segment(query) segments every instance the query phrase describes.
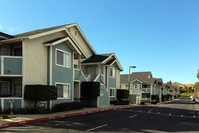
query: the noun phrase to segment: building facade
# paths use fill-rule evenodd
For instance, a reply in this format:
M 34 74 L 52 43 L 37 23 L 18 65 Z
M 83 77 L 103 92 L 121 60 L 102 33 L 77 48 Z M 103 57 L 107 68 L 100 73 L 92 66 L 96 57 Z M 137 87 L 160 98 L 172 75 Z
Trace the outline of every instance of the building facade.
M 94 101 L 97 106 L 106 106 L 110 104 L 110 100 L 114 100 L 116 97 L 116 88 L 119 87 L 120 73 L 123 70 L 115 54 L 114 53 L 108 54 L 98 55 L 93 48 L 77 24 L 71 24 L 48 28 L 33 31 L 12 36 L 4 33 L 0 33 L 0 101 L 0 105 L 3 110 L 6 110 L 10 108 L 9 99 L 14 99 L 13 107 L 16 108 L 33 107 L 33 102 L 24 100 L 24 89 L 25 85 L 41 84 L 42 85 L 53 85 L 57 86 L 58 97 L 57 100 L 50 100 L 50 106 L 52 107 L 56 104 L 67 102 L 79 101 L 81 98 L 81 82 L 93 81 L 101 83 L 100 96 Z M 101 62 L 92 62 L 93 57 L 95 60 L 102 55 L 104 60 L 101 59 Z

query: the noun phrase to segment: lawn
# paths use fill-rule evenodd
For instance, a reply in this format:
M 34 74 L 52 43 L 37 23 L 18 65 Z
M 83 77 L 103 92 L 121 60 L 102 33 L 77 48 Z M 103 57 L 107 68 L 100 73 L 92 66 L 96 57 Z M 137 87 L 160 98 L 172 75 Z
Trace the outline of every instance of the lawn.
M 188 98 L 193 95 L 190 93 L 181 93 L 181 97 L 186 97 Z

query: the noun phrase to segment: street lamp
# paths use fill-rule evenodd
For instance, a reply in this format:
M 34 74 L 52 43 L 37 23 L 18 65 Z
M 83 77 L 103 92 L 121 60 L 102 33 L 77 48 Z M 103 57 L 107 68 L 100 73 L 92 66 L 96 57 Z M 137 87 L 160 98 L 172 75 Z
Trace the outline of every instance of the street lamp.
M 136 68 L 136 66 L 129 66 L 129 72 L 128 79 L 129 89 L 130 91 L 130 68 Z

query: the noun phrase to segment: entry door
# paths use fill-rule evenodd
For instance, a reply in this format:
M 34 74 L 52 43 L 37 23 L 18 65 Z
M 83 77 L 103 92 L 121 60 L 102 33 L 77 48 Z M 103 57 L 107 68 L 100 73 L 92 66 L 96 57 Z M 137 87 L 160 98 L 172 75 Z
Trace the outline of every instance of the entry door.
M 74 82 L 74 98 L 80 98 L 80 82 Z

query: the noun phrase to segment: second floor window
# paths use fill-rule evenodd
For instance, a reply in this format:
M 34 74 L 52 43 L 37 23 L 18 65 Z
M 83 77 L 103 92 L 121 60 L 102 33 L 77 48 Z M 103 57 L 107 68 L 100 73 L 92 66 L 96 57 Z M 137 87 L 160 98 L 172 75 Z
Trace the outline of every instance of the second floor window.
M 71 54 L 70 53 L 59 50 L 56 50 L 57 54 L 57 59 L 56 64 L 62 66 L 70 68 L 71 66 Z
M 114 68 L 110 68 L 110 77 L 115 78 L 115 69 Z

